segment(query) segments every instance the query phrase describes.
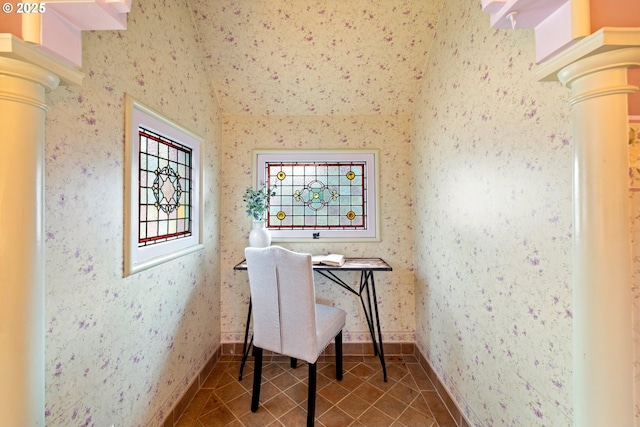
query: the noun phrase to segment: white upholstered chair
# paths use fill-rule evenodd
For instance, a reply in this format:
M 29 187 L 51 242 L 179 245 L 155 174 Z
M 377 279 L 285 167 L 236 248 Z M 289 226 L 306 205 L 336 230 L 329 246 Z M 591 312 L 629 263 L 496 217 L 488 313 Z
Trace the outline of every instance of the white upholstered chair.
M 278 246 L 271 246 L 264 248 L 246 248 L 245 252 L 253 310 L 253 339 L 255 363 L 251 411 L 256 412 L 259 406 L 263 349 L 291 357 L 293 368 L 297 359 L 308 361 L 309 380 L 307 426 L 313 426 L 315 415 L 316 378 L 316 363 L 319 356 L 331 341 L 335 340 L 336 366 L 336 379 L 342 380 L 342 329 L 345 325 L 346 313 L 338 308 L 321 304 L 316 304 L 311 255 L 293 252 Z

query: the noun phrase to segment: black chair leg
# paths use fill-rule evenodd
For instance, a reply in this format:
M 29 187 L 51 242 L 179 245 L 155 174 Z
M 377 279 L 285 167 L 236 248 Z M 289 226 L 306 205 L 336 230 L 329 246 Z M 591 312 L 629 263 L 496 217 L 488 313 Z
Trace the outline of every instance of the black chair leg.
M 316 390 L 316 379 L 317 367 L 316 363 L 308 364 L 309 368 L 308 402 L 307 419 L 307 427 L 314 427 L 315 412 Z
M 297 358 L 291 357 L 290 360 L 290 365 L 292 369 L 295 369 L 297 366 Z
M 253 386 L 251 408 L 251 412 L 256 412 L 259 406 L 260 391 L 261 385 L 262 362 L 263 350 L 262 348 L 256 347 L 254 346 L 253 354 L 254 356 L 254 371 Z
M 336 379 L 340 382 L 343 378 L 343 372 L 342 337 L 342 329 L 335 338 L 335 342 L 336 374 Z

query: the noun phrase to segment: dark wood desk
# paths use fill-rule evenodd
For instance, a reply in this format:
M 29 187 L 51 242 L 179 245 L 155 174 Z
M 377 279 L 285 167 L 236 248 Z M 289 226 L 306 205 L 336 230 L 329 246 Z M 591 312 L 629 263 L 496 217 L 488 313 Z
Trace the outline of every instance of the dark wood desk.
M 384 382 L 388 381 L 387 376 L 378 308 L 378 302 L 375 288 L 374 271 L 392 271 L 392 267 L 380 258 L 347 258 L 343 266 L 313 265 L 314 271 L 359 297 L 366 318 L 374 349 L 374 354 L 379 358 L 383 371 Z M 248 342 L 252 305 L 250 300 L 247 318 L 243 348 L 243 354 L 239 376 L 241 381 L 244 367 L 253 339 Z M 341 271 L 360 271 L 360 277 L 359 284 L 351 286 L 335 274 Z M 246 259 L 234 266 L 234 270 L 247 271 Z

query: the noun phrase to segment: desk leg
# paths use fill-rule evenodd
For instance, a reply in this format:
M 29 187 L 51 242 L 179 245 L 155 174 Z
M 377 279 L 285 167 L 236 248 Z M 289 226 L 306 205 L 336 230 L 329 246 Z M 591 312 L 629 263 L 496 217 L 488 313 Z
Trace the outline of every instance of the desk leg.
M 377 296 L 375 289 L 375 283 L 373 271 L 363 271 L 361 275 L 360 288 L 359 294 L 370 332 L 374 349 L 374 355 L 379 357 L 383 371 L 384 382 L 387 382 L 387 378 L 386 365 L 384 357 L 383 343 L 379 316 Z M 367 303 L 366 305 L 363 296 L 363 291 L 366 292 Z M 376 337 L 376 327 L 377 329 L 377 333 L 378 337 Z M 373 305 L 371 300 L 373 295 Z M 374 313 L 375 315 L 375 325 L 374 322 Z
M 251 317 L 252 309 L 252 302 L 250 298 L 248 310 L 244 339 L 243 348 L 243 354 L 239 374 L 239 381 L 242 381 L 243 370 L 248 357 L 249 350 L 253 341 L 253 336 L 248 344 L 248 337 Z
M 363 271 L 361 274 L 360 285 L 360 291 L 359 295 L 365 316 L 368 326 L 371 337 L 374 350 L 374 355 L 379 356 L 378 346 L 376 340 L 373 318 L 373 311 L 371 303 L 371 299 L 369 289 L 367 272 Z M 362 294 L 363 290 L 366 292 L 366 297 L 368 305 L 368 309 Z
M 383 343 L 380 324 L 377 299 L 375 287 L 375 283 L 373 273 L 372 271 L 370 274 L 371 283 L 371 287 L 373 294 L 375 313 L 376 320 L 378 332 L 379 350 L 379 355 L 383 371 L 384 381 L 387 382 L 387 374 L 383 348 Z

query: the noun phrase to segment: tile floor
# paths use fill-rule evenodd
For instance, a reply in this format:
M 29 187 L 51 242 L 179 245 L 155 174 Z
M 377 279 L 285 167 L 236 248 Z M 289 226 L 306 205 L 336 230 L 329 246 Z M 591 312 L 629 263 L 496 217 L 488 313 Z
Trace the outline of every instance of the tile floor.
M 363 356 L 344 356 L 344 377 L 342 381 L 336 381 L 333 357 L 323 358 L 318 361 L 316 411 L 316 427 L 455 427 L 456 425 L 439 396 L 434 386 L 414 356 L 387 356 L 388 383 L 383 381 L 382 370 L 378 358 Z M 260 409 L 255 413 L 250 412 L 251 391 L 253 378 L 253 361 L 251 356 L 245 368 L 242 381 L 237 381 L 240 363 L 237 356 L 223 356 L 217 363 L 204 383 L 185 410 L 175 426 L 180 427 L 300 427 L 306 424 L 307 364 L 299 361 L 297 369 L 290 368 L 289 359 L 278 356 L 264 357 Z

